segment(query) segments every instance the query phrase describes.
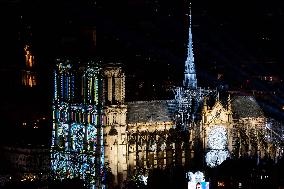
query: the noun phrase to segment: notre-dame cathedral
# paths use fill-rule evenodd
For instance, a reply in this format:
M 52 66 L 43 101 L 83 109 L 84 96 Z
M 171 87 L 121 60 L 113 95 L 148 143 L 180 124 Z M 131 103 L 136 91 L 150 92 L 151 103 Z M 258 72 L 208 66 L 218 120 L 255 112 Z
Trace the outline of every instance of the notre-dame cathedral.
M 147 170 L 155 168 L 163 168 L 176 165 L 182 165 L 189 169 L 194 166 L 204 167 L 205 166 L 214 167 L 219 165 L 228 158 L 238 158 L 244 156 L 250 156 L 261 158 L 268 155 L 276 160 L 282 155 L 283 151 L 279 144 L 282 138 L 277 132 L 277 128 L 263 113 L 253 96 L 241 96 L 230 94 L 220 96 L 218 91 L 199 87 L 197 82 L 192 41 L 191 24 L 191 15 L 189 15 L 189 30 L 187 56 L 185 63 L 183 86 L 176 87 L 173 91 L 176 97 L 170 100 L 139 101 L 125 102 L 125 72 L 119 64 L 110 64 L 103 66 L 98 62 L 91 61 L 81 64 L 79 60 L 58 59 L 54 75 L 53 122 L 51 157 L 52 170 L 56 178 L 70 178 L 79 177 L 83 179 L 89 179 L 92 186 L 101 186 L 101 171 L 104 164 L 108 163 L 114 177 L 114 181 L 117 185 L 121 185 L 123 181 L 137 170 L 143 170 L 142 174 L 147 174 Z

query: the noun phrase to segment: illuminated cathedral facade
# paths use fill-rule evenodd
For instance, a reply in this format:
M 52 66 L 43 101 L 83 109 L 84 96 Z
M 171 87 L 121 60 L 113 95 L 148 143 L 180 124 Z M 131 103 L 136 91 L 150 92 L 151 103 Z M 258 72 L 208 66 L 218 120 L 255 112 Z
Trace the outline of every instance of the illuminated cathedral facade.
M 91 61 L 84 64 L 82 64 L 77 61 L 66 59 L 58 59 L 54 73 L 54 88 L 53 111 L 53 126 L 52 135 L 51 158 L 51 166 L 53 177 L 59 179 L 70 178 L 74 178 L 78 177 L 85 180 L 90 186 L 95 187 L 100 186 L 101 182 L 98 175 L 101 175 L 102 169 L 104 162 L 103 134 L 102 121 L 102 115 L 103 111 L 102 104 L 102 77 L 100 68 L 96 63 Z
M 179 165 L 185 166 L 188 170 L 193 167 L 214 167 L 219 165 L 228 158 L 236 158 L 247 156 L 262 158 L 268 155 L 276 159 L 282 155 L 283 151 L 277 141 L 282 141 L 282 136 L 275 130 L 274 123 L 265 117 L 253 96 L 219 96 L 218 91 L 198 87 L 195 68 L 192 40 L 191 25 L 191 15 L 189 15 L 190 22 L 187 55 L 185 66 L 183 86 L 176 87 L 174 91 L 175 95 L 174 99 L 168 100 L 141 101 L 125 102 L 125 74 L 120 64 L 108 64 L 103 66 L 97 62 L 91 61 L 83 63 L 66 59 L 58 59 L 54 73 L 53 123 L 51 155 L 52 161 L 52 169 L 56 178 L 70 178 L 79 177 L 88 181 L 94 186 L 102 186 L 102 166 L 107 162 L 113 174 L 115 184 L 121 185 L 126 178 L 136 173 L 147 175 L 148 170 L 156 168 L 164 168 Z

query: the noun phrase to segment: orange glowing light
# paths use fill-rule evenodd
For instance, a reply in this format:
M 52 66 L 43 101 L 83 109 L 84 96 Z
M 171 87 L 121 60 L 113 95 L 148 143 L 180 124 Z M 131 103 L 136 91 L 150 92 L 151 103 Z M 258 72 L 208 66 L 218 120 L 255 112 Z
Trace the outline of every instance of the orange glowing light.
M 225 185 L 223 181 L 218 181 L 218 187 L 224 187 Z

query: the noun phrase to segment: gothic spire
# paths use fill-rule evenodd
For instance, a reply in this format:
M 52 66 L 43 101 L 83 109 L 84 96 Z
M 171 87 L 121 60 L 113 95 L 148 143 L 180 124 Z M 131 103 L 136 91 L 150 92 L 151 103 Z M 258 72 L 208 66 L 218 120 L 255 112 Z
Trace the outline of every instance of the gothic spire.
M 191 4 L 190 2 L 189 11 L 189 28 L 188 39 L 187 54 L 187 58 L 185 62 L 185 66 L 184 77 L 183 85 L 185 88 L 192 89 L 196 89 L 197 87 L 197 80 L 196 76 L 194 60 L 193 47 L 192 37 L 191 26 Z

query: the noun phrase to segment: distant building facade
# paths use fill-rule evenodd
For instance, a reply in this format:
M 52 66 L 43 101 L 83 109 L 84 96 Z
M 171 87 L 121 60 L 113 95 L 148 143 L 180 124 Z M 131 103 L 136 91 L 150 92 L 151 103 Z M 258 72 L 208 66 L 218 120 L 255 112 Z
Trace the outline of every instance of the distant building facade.
M 47 147 L 37 146 L 38 147 L 32 146 L 28 146 L 24 147 L 20 146 L 9 146 L 4 146 L 0 148 L 2 156 L 1 161 L 5 163 L 1 165 L 6 167 L 7 171 L 11 176 L 10 180 L 12 179 L 17 182 L 22 181 L 32 181 L 39 180 L 43 181 L 48 179 L 50 170 L 50 165 L 49 150 Z

